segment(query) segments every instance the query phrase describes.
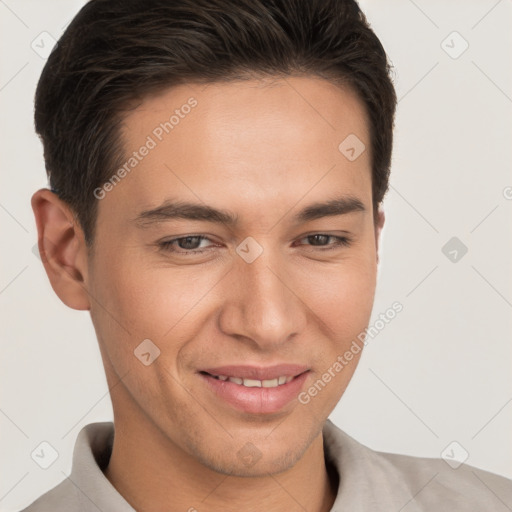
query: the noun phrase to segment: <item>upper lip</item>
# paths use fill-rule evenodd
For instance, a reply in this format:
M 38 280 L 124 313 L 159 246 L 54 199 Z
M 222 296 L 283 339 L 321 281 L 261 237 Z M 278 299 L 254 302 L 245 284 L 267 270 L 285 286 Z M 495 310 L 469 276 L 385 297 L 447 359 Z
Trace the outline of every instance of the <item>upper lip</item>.
M 202 369 L 201 372 L 205 372 L 209 374 L 217 376 L 221 375 L 231 377 L 237 377 L 245 379 L 264 380 L 268 380 L 275 379 L 281 376 L 292 376 L 294 377 L 310 369 L 304 365 L 290 364 L 279 364 L 273 366 L 263 367 L 259 366 L 237 365 L 233 365 Z

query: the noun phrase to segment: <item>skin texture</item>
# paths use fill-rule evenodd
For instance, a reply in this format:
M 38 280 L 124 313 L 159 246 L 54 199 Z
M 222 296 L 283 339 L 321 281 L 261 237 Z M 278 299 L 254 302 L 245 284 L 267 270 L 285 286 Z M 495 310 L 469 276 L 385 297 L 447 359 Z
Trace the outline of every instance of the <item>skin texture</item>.
M 277 413 L 257 415 L 238 411 L 212 393 L 198 374 L 198 369 L 233 364 L 268 366 L 280 363 L 306 364 L 310 370 L 303 389 L 307 389 L 342 355 L 369 323 L 376 284 L 379 236 L 385 214 L 374 224 L 371 196 L 371 161 L 368 122 L 363 105 L 353 92 L 312 76 L 203 85 L 184 84 L 147 97 L 123 119 L 123 138 L 127 155 L 141 147 L 155 128 L 192 96 L 198 104 L 100 201 L 94 252 L 88 254 L 82 232 L 66 205 L 47 189 L 38 190 L 31 199 L 39 234 L 39 247 L 53 289 L 68 307 L 90 312 L 97 335 L 112 399 L 116 432 L 112 456 L 105 475 L 133 507 L 140 511 L 177 510 L 315 511 L 330 511 L 337 491 L 337 482 L 329 473 L 324 460 L 322 427 L 346 388 L 356 368 L 361 352 L 306 405 L 294 400 Z M 141 229 L 132 221 L 140 211 L 160 205 L 165 199 L 180 199 L 228 210 L 238 215 L 238 225 L 231 228 L 207 221 L 169 220 Z M 349 194 L 358 198 L 366 210 L 295 224 L 292 215 L 307 205 Z M 210 238 L 194 245 L 172 245 L 176 251 L 205 250 L 200 255 L 181 255 L 160 249 L 158 243 L 175 237 L 200 234 Z M 337 148 L 349 134 L 355 134 L 368 148 L 355 161 L 349 161 Z M 238 245 L 250 235 L 264 250 L 256 260 L 249 264 L 235 252 Z M 160 350 L 160 356 L 146 367 L 133 353 L 143 339 L 150 339 Z M 236 453 L 250 441 L 262 456 L 250 467 Z M 310 240 L 307 235 L 322 234 L 351 237 L 351 245 L 335 247 L 335 239 Z

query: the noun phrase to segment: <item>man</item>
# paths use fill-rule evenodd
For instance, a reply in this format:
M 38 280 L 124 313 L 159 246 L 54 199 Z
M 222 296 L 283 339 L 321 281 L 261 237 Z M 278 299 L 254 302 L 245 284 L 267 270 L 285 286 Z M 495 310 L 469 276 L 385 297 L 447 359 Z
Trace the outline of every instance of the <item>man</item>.
M 114 423 L 90 423 L 78 434 L 71 476 L 24 510 L 215 511 L 230 509 L 253 511 L 500 510 L 512 505 L 512 481 L 465 465 L 454 470 L 443 461 L 375 452 L 348 436 L 327 419 L 347 387 L 361 355 L 375 293 L 379 236 L 385 219 L 381 204 L 388 186 L 396 98 L 383 48 L 354 1 L 92 0 L 75 17 L 49 58 L 37 87 L 35 117 L 52 190 L 38 189 L 32 199 L 43 263 L 55 293 L 70 308 L 91 311 L 114 408 Z

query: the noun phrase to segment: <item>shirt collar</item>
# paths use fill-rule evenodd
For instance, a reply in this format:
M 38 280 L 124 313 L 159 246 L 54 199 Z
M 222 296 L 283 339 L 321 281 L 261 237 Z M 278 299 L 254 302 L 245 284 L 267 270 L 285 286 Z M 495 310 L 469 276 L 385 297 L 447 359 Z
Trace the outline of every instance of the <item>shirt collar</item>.
M 330 512 L 366 512 L 370 510 L 401 510 L 411 499 L 410 490 L 402 475 L 391 461 L 385 455 L 362 444 L 343 431 L 328 419 L 323 427 L 323 434 L 326 458 L 333 463 L 336 468 L 339 478 L 339 483 L 336 498 Z M 409 503 L 407 512 L 416 512 L 420 510 L 415 503 Z
M 114 434 L 114 422 L 97 422 L 85 425 L 78 434 L 73 453 L 72 471 L 69 478 L 78 490 L 77 494 L 80 505 L 79 509 L 85 512 L 94 512 L 112 510 L 119 512 L 135 512 L 134 508 L 123 498 L 102 472 L 108 464 L 112 450 Z

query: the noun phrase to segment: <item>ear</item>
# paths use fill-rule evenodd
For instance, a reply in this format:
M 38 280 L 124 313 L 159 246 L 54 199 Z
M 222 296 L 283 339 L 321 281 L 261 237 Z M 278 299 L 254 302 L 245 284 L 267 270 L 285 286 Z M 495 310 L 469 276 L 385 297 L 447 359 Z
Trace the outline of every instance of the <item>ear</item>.
M 385 213 L 380 204 L 378 210 L 378 214 L 377 221 L 375 225 L 375 243 L 376 249 L 377 263 L 379 263 L 379 249 L 381 234 L 385 221 Z
M 59 199 L 57 195 L 45 188 L 35 192 L 32 197 L 31 204 L 35 217 L 38 234 L 38 246 L 41 259 L 53 289 L 62 302 L 72 309 L 81 310 L 90 310 L 90 304 L 89 295 L 87 289 L 87 249 L 82 231 L 67 204 Z

